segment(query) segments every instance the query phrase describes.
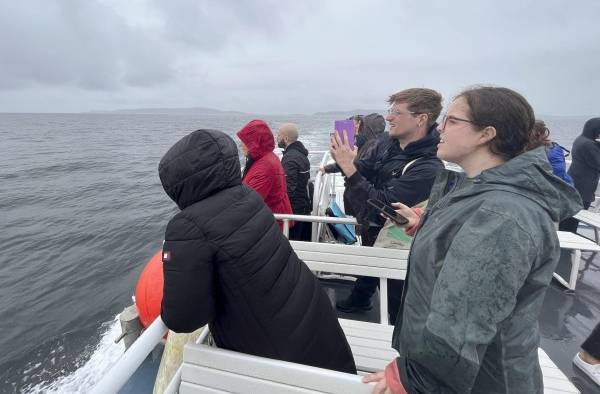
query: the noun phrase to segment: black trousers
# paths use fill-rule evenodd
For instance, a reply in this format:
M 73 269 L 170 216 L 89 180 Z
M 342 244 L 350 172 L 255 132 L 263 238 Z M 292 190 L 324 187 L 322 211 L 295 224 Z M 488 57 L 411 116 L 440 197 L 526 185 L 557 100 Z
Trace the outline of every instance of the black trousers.
M 289 240 L 306 241 L 310 241 L 311 239 L 312 227 L 312 223 L 308 222 L 295 222 L 294 226 L 289 230 Z
M 566 219 L 559 223 L 559 230 L 562 231 L 577 232 L 579 221 L 571 217 L 571 218 Z M 584 209 L 588 209 L 591 205 L 591 201 L 589 202 L 583 202 L 583 205 Z
M 584 342 L 581 346 L 582 349 L 596 359 L 600 359 L 600 323 L 598 323 L 592 332 Z
M 354 304 L 361 305 L 369 303 L 371 298 L 375 292 L 379 285 L 379 278 L 371 277 L 361 277 L 357 278 L 352 291 L 350 298 Z M 400 305 L 401 298 L 404 281 L 388 279 L 388 311 L 390 315 L 390 322 L 395 322 Z M 379 227 L 365 227 L 361 226 L 360 231 L 363 246 L 373 246 L 381 228 Z

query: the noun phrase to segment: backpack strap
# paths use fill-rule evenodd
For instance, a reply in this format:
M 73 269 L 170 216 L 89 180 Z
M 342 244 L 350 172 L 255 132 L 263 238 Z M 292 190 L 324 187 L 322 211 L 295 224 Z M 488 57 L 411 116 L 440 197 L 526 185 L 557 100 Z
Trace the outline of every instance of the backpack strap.
M 419 157 L 407 163 L 404 167 L 401 173 L 401 175 L 404 175 L 405 173 L 411 165 L 413 165 L 416 161 L 420 159 L 420 157 Z

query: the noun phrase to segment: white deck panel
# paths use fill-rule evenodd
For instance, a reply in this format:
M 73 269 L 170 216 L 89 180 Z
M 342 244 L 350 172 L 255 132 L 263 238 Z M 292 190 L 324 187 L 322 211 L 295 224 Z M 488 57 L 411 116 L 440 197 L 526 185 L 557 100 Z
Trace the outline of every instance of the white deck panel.
M 594 212 L 587 210 L 581 210 L 579 213 L 574 216 L 574 218 L 580 221 L 590 225 L 597 228 L 600 228 L 600 213 Z
M 300 241 L 289 241 L 295 251 L 303 251 L 322 252 L 335 253 L 341 255 L 363 256 L 388 258 L 393 259 L 406 259 L 408 256 L 408 251 L 395 249 L 360 246 L 353 246 L 330 243 L 320 243 Z
M 184 362 L 182 370 L 182 393 L 226 392 L 231 393 L 321 393 L 339 394 L 348 393 L 371 393 L 373 385 L 362 384 L 360 376 L 287 362 L 244 354 L 197 344 L 187 344 L 184 351 Z M 207 389 L 220 391 L 206 391 Z
M 558 236 L 561 248 L 566 249 L 586 251 L 600 251 L 600 246 L 592 241 L 579 235 L 570 232 L 562 231 L 558 231 Z

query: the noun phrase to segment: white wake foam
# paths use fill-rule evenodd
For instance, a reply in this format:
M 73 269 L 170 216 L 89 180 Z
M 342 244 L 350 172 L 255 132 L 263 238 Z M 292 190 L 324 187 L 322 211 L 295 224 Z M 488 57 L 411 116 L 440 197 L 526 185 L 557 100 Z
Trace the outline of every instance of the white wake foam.
M 124 352 L 124 348 L 122 343 L 115 344 L 114 340 L 120 335 L 121 331 L 119 320 L 116 318 L 109 325 L 108 329 L 101 335 L 99 343 L 94 349 L 92 355 L 87 362 L 76 370 L 69 374 L 61 377 L 52 382 L 43 382 L 31 388 L 26 392 L 30 394 L 47 393 L 55 394 L 89 392 L 117 361 Z

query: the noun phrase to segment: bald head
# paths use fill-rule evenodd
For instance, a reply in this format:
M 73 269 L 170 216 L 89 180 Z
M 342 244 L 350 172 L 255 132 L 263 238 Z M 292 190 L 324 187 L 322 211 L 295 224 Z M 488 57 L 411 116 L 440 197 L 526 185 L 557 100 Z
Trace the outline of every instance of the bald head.
M 278 130 L 277 141 L 279 147 L 284 148 L 288 146 L 294 142 L 298 140 L 299 133 L 297 124 L 292 123 L 283 123 Z

